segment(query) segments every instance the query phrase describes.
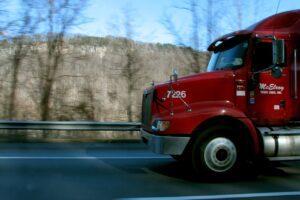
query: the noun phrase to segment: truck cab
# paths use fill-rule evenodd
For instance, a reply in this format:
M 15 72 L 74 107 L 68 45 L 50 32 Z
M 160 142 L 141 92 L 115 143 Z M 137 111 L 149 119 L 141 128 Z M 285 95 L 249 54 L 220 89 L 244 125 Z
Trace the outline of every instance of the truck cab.
M 243 163 L 253 160 L 259 157 L 265 157 L 269 159 L 285 160 L 298 158 L 300 154 L 300 91 L 299 86 L 300 80 L 299 75 L 300 27 L 300 10 L 294 10 L 269 17 L 243 30 L 227 34 L 215 40 L 208 48 L 212 55 L 206 73 L 197 74 L 179 78 L 176 73 L 171 74 L 169 81 L 159 84 L 145 90 L 143 96 L 142 119 L 142 126 L 141 131 L 143 140 L 151 150 L 157 153 L 172 155 L 175 159 L 189 160 L 197 174 L 212 176 L 230 176 L 242 168 Z

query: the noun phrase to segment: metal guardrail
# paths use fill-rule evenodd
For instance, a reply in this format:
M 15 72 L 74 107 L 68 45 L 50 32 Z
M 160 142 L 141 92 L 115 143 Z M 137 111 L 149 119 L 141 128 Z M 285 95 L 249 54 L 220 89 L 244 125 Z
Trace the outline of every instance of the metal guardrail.
M 89 131 L 139 131 L 141 127 L 141 123 L 135 122 L 94 122 L 72 121 L 16 121 L 0 120 L 0 129 L 10 129 L 33 130 L 66 130 Z

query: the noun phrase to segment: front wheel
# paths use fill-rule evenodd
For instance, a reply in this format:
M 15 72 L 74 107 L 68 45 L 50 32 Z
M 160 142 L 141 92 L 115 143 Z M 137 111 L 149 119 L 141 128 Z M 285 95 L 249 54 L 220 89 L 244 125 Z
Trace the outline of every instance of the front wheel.
M 239 167 L 242 153 L 240 150 L 237 139 L 237 135 L 233 129 L 229 127 L 225 126 L 217 126 L 208 129 L 203 132 L 196 140 L 193 146 L 192 153 L 192 161 L 193 167 L 198 174 L 203 175 L 209 177 L 215 177 L 226 178 L 236 173 Z

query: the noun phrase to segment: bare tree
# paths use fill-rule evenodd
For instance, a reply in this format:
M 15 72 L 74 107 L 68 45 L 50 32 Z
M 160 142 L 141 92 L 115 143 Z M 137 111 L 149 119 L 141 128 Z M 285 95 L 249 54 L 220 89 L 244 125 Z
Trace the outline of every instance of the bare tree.
M 38 19 L 34 18 L 32 14 L 34 9 L 31 4 L 25 0 L 21 0 L 22 9 L 20 19 L 15 20 L 17 21 L 10 22 L 10 31 L 12 32 L 12 36 L 11 40 L 14 51 L 11 58 L 11 81 L 10 92 L 8 102 L 8 118 L 13 119 L 16 115 L 16 97 L 17 93 L 16 93 L 18 86 L 19 82 L 19 78 L 20 69 L 23 59 L 26 57 L 32 43 L 31 36 L 34 32 L 37 27 L 39 22 Z
M 215 22 L 214 19 L 214 0 L 207 0 L 207 5 L 206 14 L 207 12 L 206 21 L 206 41 L 207 39 L 206 45 L 209 46 L 213 39 L 214 34 L 213 31 L 214 31 L 213 26 Z M 208 52 L 206 56 L 206 61 L 208 62 L 210 58 L 210 54 Z
M 237 29 L 240 30 L 242 29 L 243 23 L 243 11 L 245 3 L 244 0 L 234 0 L 233 3 L 235 12 L 237 13 L 237 19 L 236 21 L 237 25 Z
M 125 40 L 126 54 L 126 63 L 123 70 L 122 69 L 122 74 L 123 74 L 127 84 L 127 104 L 126 106 L 128 121 L 131 122 L 133 121 L 133 102 L 134 96 L 133 98 L 136 83 L 140 69 L 137 65 L 138 59 L 138 52 L 133 41 L 132 41 L 136 33 L 135 26 L 135 20 L 134 11 L 132 7 L 127 7 L 123 8 L 125 37 L 128 38 Z
M 176 27 L 173 21 L 172 20 L 172 16 L 169 14 L 165 13 L 164 19 L 163 19 L 162 23 L 172 36 L 174 37 L 177 44 L 183 46 L 188 47 L 192 47 L 191 54 L 193 59 L 191 63 L 191 68 L 192 72 L 197 73 L 201 72 L 201 68 L 202 58 L 199 52 L 201 45 L 203 45 L 203 41 L 200 41 L 201 27 L 201 22 L 199 14 L 200 13 L 200 5 L 198 0 L 186 0 L 183 4 L 177 5 L 174 6 L 175 9 L 186 11 L 190 16 L 191 21 L 190 26 L 190 34 L 187 36 L 183 35 Z M 191 39 L 188 41 L 185 40 L 186 37 Z
M 124 48 L 120 53 L 124 55 L 124 59 L 118 65 L 122 67 L 117 67 L 113 70 L 121 70 L 119 76 L 121 75 L 126 85 L 124 88 L 126 88 L 126 96 L 124 104 L 127 115 L 127 120 L 131 122 L 136 118 L 136 112 L 134 112 L 137 105 L 134 101 L 136 99 L 134 96 L 137 90 L 137 85 L 142 78 L 141 70 L 142 72 L 141 59 L 137 48 L 137 44 L 133 41 L 137 35 L 137 23 L 138 23 L 136 10 L 130 5 L 126 5 L 126 7 L 123 7 L 121 11 L 121 16 L 115 16 L 113 21 L 108 24 L 112 31 L 117 31 L 121 37 L 125 37 L 121 40 Z
M 54 88 L 53 88 L 55 81 L 56 74 L 58 70 L 62 65 L 64 57 L 64 39 L 68 31 L 73 27 L 77 25 L 82 22 L 81 14 L 87 2 L 83 0 L 72 0 L 74 1 L 66 0 L 55 1 L 53 0 L 43 0 L 39 15 L 40 15 L 42 19 L 41 28 L 44 31 L 46 47 L 46 55 L 44 56 L 43 48 L 41 51 L 37 51 L 37 57 L 40 68 L 40 98 L 41 120 L 48 120 L 50 115 L 51 104 L 50 100 Z
M 226 15 L 226 12 L 222 7 L 226 1 L 220 0 L 207 0 L 206 3 L 206 7 L 204 10 L 204 16 L 206 23 L 206 46 L 207 48 L 220 33 L 219 31 L 222 29 L 220 22 L 223 18 L 222 16 Z M 206 55 L 206 62 L 208 62 L 210 57 L 210 55 L 208 52 Z

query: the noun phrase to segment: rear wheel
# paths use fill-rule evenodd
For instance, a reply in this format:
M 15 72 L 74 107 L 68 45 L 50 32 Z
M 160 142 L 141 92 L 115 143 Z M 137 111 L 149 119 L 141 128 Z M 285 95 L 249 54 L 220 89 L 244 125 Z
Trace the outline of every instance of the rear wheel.
M 230 127 L 221 125 L 219 126 L 211 127 L 202 132 L 199 136 L 195 141 L 193 145 L 192 152 L 192 164 L 195 171 L 202 176 L 211 177 L 227 178 L 228 177 L 235 174 L 238 170 L 240 166 L 242 155 L 241 149 L 238 144 L 238 138 L 235 130 Z

